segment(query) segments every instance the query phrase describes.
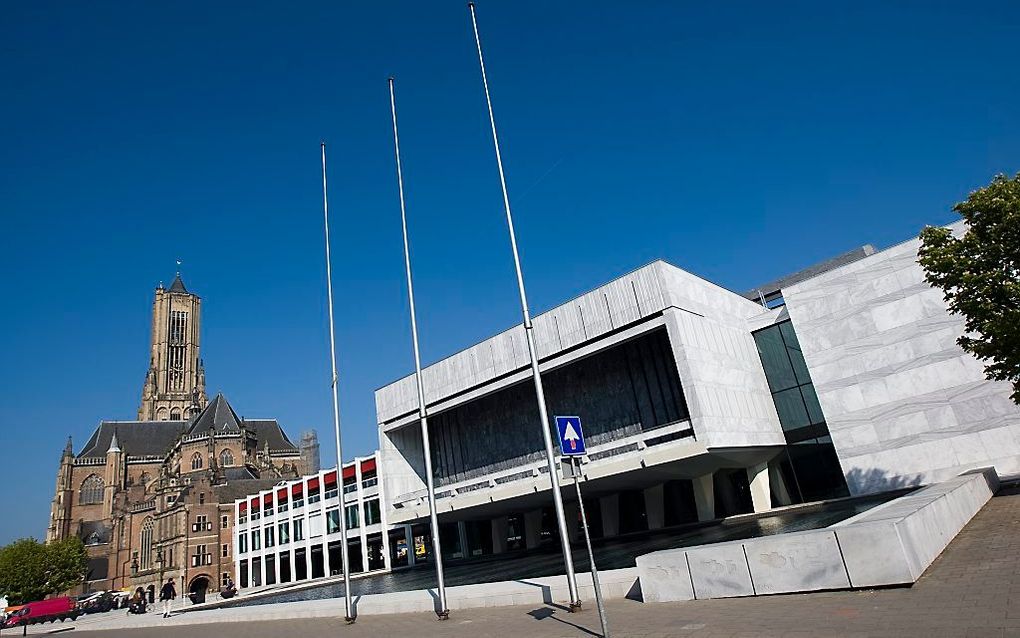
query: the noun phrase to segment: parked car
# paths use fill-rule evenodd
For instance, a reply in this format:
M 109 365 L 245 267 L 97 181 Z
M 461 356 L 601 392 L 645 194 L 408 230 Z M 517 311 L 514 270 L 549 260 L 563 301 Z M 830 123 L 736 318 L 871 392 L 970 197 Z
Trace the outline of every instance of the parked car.
M 78 608 L 83 614 L 100 613 L 107 612 L 117 607 L 117 601 L 115 600 L 112 592 L 100 591 L 78 599 Z
M 115 608 L 121 609 L 128 607 L 131 595 L 129 591 L 115 591 L 111 593 L 114 600 Z
M 48 622 L 63 621 L 67 619 L 76 620 L 81 614 L 75 599 L 70 597 L 61 597 L 28 603 L 14 613 L 10 614 L 2 626 L 6 628 Z

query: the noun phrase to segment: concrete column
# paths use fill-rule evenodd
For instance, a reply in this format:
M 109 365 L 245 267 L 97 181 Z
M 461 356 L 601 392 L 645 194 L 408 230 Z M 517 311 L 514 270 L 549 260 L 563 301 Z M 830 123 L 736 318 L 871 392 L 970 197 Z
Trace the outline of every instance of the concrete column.
M 312 577 L 312 560 L 311 555 L 312 545 L 309 531 L 310 529 L 310 525 L 307 516 L 303 516 L 303 525 L 305 550 L 306 580 L 310 580 Z M 307 499 L 307 484 L 305 494 Z
M 579 505 L 575 502 L 564 502 L 564 513 L 566 520 L 568 535 L 572 542 L 575 541 L 581 537 L 581 533 L 579 517 Z
M 493 518 L 491 528 L 493 552 L 495 554 L 503 553 L 507 551 L 508 520 L 507 516 Z
M 664 485 L 660 483 L 644 490 L 644 497 L 648 529 L 653 530 L 664 528 Z
M 260 541 L 260 547 L 263 547 L 260 551 L 260 587 L 265 587 L 267 582 L 266 579 L 266 557 L 267 553 L 264 544 L 264 533 L 261 527 L 256 532 L 261 536 Z
M 525 544 L 527 549 L 537 548 L 540 542 L 542 510 L 532 510 L 524 513 L 525 529 Z
M 281 582 L 281 566 L 280 555 L 279 551 L 274 551 L 274 570 L 275 582 L 278 586 Z M 274 530 L 274 536 L 278 532 L 278 528 Z M 279 547 L 278 542 L 276 547 Z M 275 540 L 279 540 L 277 537 Z
M 360 525 L 359 529 L 360 531 L 359 535 L 361 543 L 361 550 L 363 571 L 369 572 L 367 534 L 366 530 L 367 526 L 364 514 L 364 498 L 362 482 L 361 463 L 362 459 L 356 456 L 354 462 L 356 491 L 355 491 L 357 507 Z M 340 488 L 341 492 L 340 499 L 342 503 L 344 498 L 342 484 Z
M 408 566 L 414 566 L 416 563 L 414 538 L 412 534 L 412 526 L 408 524 L 404 525 L 405 533 L 405 540 L 408 550 Z
M 792 504 L 792 499 L 785 481 L 779 467 L 778 462 L 769 466 L 769 471 L 768 471 L 771 490 L 774 492 L 778 500 L 778 505 L 784 506 Z
M 294 539 L 294 528 L 293 515 L 292 513 L 289 525 L 290 525 L 289 563 L 290 573 L 290 581 L 294 583 L 297 579 L 296 564 L 296 543 Z
M 384 569 L 389 571 L 393 568 L 390 543 L 389 529 L 389 525 L 386 505 L 387 501 L 384 494 L 384 489 L 383 482 L 378 480 L 379 472 L 378 468 L 382 466 L 377 454 L 373 454 L 371 458 L 375 459 L 377 468 L 377 495 L 380 506 L 380 527 L 382 534 L 382 550 L 384 558 Z
M 302 497 L 305 502 L 304 511 L 300 517 L 305 520 L 303 524 L 305 536 L 305 580 L 312 580 L 312 533 L 311 535 L 312 526 L 308 519 L 308 515 L 311 511 L 311 507 L 308 506 L 308 478 L 302 479 L 301 488 Z
M 770 488 L 768 467 L 767 463 L 762 463 L 746 469 L 750 487 L 754 511 L 756 512 L 763 512 L 771 510 L 771 505 Z
M 608 496 L 600 497 L 600 506 L 604 538 L 619 535 L 619 494 L 613 494 Z
M 715 498 L 714 491 L 713 474 L 710 473 L 696 478 L 692 480 L 696 506 L 699 521 L 707 521 L 715 518 Z
M 458 534 L 458 538 L 461 554 L 463 558 L 467 558 L 471 556 L 466 527 L 466 521 L 458 521 L 457 526 Z

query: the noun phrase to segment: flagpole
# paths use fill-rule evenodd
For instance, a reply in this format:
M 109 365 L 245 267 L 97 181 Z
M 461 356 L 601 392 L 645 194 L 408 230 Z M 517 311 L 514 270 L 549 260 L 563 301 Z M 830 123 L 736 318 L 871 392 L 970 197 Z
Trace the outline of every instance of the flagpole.
M 344 587 L 346 621 L 349 625 L 356 621 L 356 613 L 353 609 L 348 564 L 346 512 L 343 502 L 342 486 L 343 462 L 340 427 L 338 396 L 338 379 L 336 357 L 331 269 L 327 193 L 325 141 L 321 145 L 323 196 L 325 247 L 330 343 L 330 351 L 332 371 L 332 380 L 331 384 L 333 405 L 333 414 L 337 463 L 337 480 L 340 497 L 339 517 L 341 541 L 341 556 Z M 327 546 L 323 551 L 329 551 Z
M 449 618 L 436 507 L 434 485 L 424 387 L 422 375 L 411 268 L 405 204 L 394 89 L 394 77 L 388 80 L 389 89 L 401 218 L 405 266 L 410 312 L 410 317 L 418 401 L 418 410 L 424 456 L 424 461 L 429 508 L 433 552 L 438 586 L 439 608 L 436 612 L 441 621 Z
M 528 306 L 520 260 L 518 252 L 513 222 L 491 99 L 489 92 L 484 61 L 475 12 L 475 4 L 469 1 L 468 6 L 470 10 L 490 122 L 506 217 L 518 284 L 524 326 L 529 353 L 539 411 L 540 422 L 545 448 L 549 476 L 561 542 L 570 599 L 570 611 L 579 611 L 581 606 L 571 552 L 569 535 L 566 527 L 564 510 L 558 479 L 543 386 L 534 336 L 534 330 Z

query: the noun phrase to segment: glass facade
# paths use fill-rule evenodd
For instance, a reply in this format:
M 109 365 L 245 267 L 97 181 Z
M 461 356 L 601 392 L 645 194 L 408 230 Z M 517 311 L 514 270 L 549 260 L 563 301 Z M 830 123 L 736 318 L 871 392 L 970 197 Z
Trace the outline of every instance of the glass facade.
M 788 320 L 758 331 L 753 334 L 779 418 L 788 446 L 779 460 L 779 467 L 791 497 L 796 503 L 847 496 L 849 492 L 805 361 L 792 323 Z
M 665 329 L 658 329 L 542 374 L 549 414 L 585 414 L 585 435 L 589 447 L 689 419 L 688 408 Z M 533 381 L 529 379 L 429 417 L 432 459 L 437 485 L 444 485 L 531 463 L 544 458 L 544 443 L 537 421 L 538 409 Z M 484 446 L 471 444 L 477 440 L 486 441 Z
M 339 508 L 334 508 L 327 511 L 327 534 L 338 533 L 340 529 Z
M 365 525 L 373 525 L 381 522 L 380 508 L 378 499 L 369 500 L 364 502 L 364 517 Z

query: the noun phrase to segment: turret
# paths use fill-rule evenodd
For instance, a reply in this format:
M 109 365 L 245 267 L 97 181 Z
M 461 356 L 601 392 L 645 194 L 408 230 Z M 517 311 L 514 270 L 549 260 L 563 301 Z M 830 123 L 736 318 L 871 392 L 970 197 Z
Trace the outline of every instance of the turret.
M 56 477 L 55 494 L 51 504 L 51 511 L 50 524 L 47 529 L 46 540 L 48 542 L 64 539 L 69 533 L 71 508 L 74 490 L 72 482 L 73 463 L 74 459 L 72 438 L 69 436 L 61 457 Z
M 119 445 L 116 429 L 114 430 L 109 447 L 106 454 L 106 470 L 104 494 L 104 517 L 109 518 L 112 514 L 115 495 L 120 491 L 123 482 L 124 454 Z

